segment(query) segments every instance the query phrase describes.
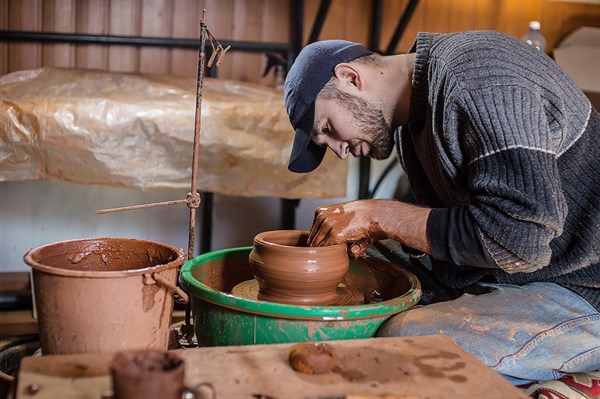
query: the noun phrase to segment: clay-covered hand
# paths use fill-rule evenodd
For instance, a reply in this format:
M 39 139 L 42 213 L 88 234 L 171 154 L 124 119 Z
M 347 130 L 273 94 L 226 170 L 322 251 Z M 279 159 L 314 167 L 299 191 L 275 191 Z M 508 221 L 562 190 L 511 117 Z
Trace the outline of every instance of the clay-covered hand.
M 365 255 L 367 249 L 371 243 L 387 237 L 386 233 L 382 227 L 380 221 L 382 214 L 382 200 L 357 200 L 320 207 L 315 212 L 315 216 L 308 240 L 309 246 L 323 246 L 349 242 L 351 255 L 357 258 Z

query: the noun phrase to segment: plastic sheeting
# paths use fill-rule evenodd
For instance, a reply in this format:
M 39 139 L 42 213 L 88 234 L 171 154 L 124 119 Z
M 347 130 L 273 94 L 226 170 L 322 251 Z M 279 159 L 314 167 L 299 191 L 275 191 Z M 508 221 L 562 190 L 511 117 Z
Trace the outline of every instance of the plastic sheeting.
M 141 189 L 190 189 L 196 97 L 196 79 L 126 74 L 74 69 L 42 68 L 11 73 L 0 78 L 0 181 L 41 179 Z M 315 172 L 304 174 L 289 173 L 287 167 L 293 136 L 284 106 L 282 93 L 263 86 L 223 79 L 205 78 L 203 88 L 198 190 L 237 196 L 269 196 L 287 198 L 320 198 L 341 197 L 346 195 L 347 162 L 342 162 L 329 152 L 323 163 Z

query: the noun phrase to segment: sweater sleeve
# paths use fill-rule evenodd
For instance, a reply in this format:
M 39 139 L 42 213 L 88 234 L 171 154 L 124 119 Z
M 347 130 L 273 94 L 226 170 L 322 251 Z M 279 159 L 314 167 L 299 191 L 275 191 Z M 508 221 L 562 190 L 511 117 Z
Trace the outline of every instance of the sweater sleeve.
M 510 273 L 535 271 L 548 265 L 552 254 L 550 242 L 562 233 L 563 225 L 567 212 L 566 202 L 562 192 L 556 156 L 556 138 L 561 136 L 552 132 L 544 108 L 544 101 L 539 95 L 518 85 L 508 86 L 496 86 L 490 84 L 462 96 L 463 101 L 455 115 L 464 122 L 464 112 L 468 115 L 468 122 L 462 140 L 467 166 L 467 181 L 471 198 L 468 202 L 467 208 L 481 237 L 482 242 L 497 266 Z
M 432 209 L 427 222 L 427 235 L 431 248 L 433 257 L 438 260 L 449 262 L 462 266 L 469 266 L 483 268 L 497 268 L 497 266 L 487 251 L 476 229 L 471 216 L 466 207 L 455 207 L 451 208 L 436 208 Z

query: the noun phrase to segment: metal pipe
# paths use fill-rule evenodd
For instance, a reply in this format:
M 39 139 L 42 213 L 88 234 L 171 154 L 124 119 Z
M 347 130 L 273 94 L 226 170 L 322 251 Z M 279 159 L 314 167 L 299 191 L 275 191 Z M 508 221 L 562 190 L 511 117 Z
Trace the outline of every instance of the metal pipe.
M 331 0 L 321 0 L 320 6 L 313 25 L 310 35 L 308 39 L 308 44 L 312 43 L 318 40 L 324 22 L 331 4 Z
M 48 32 L 22 31 L 0 30 L 0 41 L 12 41 L 65 43 L 76 44 L 94 44 L 117 45 L 171 47 L 188 48 L 198 49 L 198 39 L 155 37 L 125 36 L 111 35 L 101 35 L 66 33 Z M 230 45 L 237 51 L 248 51 L 253 52 L 276 51 L 287 52 L 291 47 L 290 43 L 270 42 L 261 42 L 226 40 L 218 40 L 225 48 Z
M 391 39 L 385 54 L 388 55 L 393 54 L 412 16 L 420 0 L 410 0 L 406 7 L 404 12 L 401 18 Z
M 191 187 L 189 196 L 194 197 L 198 197 L 197 188 L 200 141 L 201 123 L 201 114 L 202 98 L 204 71 L 206 61 L 205 55 L 207 32 L 206 20 L 203 11 L 203 16 L 200 23 L 201 31 L 201 41 L 199 50 L 198 65 L 198 72 L 195 117 L 193 151 Z M 188 253 L 188 260 L 194 258 L 196 210 L 200 202 L 194 206 L 190 206 L 189 232 Z
M 373 4 L 372 26 L 369 43 L 370 42 L 369 46 L 371 50 L 376 52 L 380 52 L 381 32 L 381 28 L 383 16 L 383 0 L 375 0 Z
M 304 4 L 304 0 L 295 0 L 293 3 L 293 11 L 291 17 L 291 22 L 290 24 L 293 28 L 291 35 L 291 44 L 290 48 L 288 52 L 288 69 L 291 67 L 295 59 L 301 50 L 303 46 L 303 26 Z
M 373 4 L 373 11 L 370 37 L 369 44 L 370 49 L 373 51 L 379 52 L 381 33 L 381 28 L 383 12 L 383 0 L 375 0 Z M 370 197 L 370 192 L 369 188 L 370 184 L 371 164 L 370 158 L 360 158 L 359 163 L 359 178 L 358 199 L 365 199 Z

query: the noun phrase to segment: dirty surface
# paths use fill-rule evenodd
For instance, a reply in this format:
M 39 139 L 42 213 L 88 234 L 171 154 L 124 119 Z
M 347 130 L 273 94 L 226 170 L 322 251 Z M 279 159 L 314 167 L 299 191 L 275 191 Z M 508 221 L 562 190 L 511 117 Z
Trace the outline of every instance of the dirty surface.
M 328 342 L 336 352 L 336 368 L 321 374 L 305 374 L 292 370 L 288 358 L 292 344 L 261 345 L 203 348 L 175 351 L 183 356 L 185 363 L 185 385 L 193 387 L 203 383 L 211 385 L 217 398 L 245 398 L 268 397 L 273 399 L 342 397 L 351 394 L 373 397 L 388 395 L 395 398 L 445 399 L 456 398 L 525 399 L 529 397 L 471 355 L 464 351 L 449 338 L 441 335 L 411 337 L 377 338 Z M 18 381 L 18 399 L 30 398 L 43 399 L 60 397 L 79 398 L 98 398 L 110 387 L 111 381 L 106 365 L 112 357 L 107 354 L 92 355 L 46 356 L 24 359 Z M 96 369 L 99 373 L 71 375 L 68 368 L 61 367 L 64 363 L 77 364 L 79 369 Z M 26 387 L 34 383 L 43 388 L 34 396 L 26 395 Z M 50 368 L 65 370 L 59 378 Z

